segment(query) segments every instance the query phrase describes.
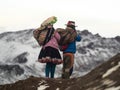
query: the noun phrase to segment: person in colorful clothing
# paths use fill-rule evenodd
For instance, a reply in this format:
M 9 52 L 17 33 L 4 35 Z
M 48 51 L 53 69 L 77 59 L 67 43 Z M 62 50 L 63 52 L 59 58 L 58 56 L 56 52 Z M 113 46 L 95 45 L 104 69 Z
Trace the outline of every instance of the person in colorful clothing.
M 58 32 L 54 31 L 54 28 L 52 24 L 49 24 L 47 27 L 47 29 L 51 30 L 51 28 L 54 32 L 54 35 L 53 33 L 50 39 L 49 37 L 49 41 L 43 46 L 42 47 L 42 48 L 39 55 L 38 60 L 38 61 L 42 63 L 46 63 L 45 72 L 45 76 L 48 78 L 54 78 L 54 76 L 56 65 L 58 65 L 62 63 L 63 62 L 59 51 L 59 47 L 58 42 L 60 39 L 60 34 L 59 36 Z
M 81 41 L 81 39 L 80 35 L 77 35 L 74 41 L 68 44 L 66 49 L 64 50 L 63 51 L 63 69 L 61 70 L 63 70 L 62 74 L 62 78 L 65 79 L 69 79 L 72 74 L 73 70 L 74 59 L 74 55 L 76 52 L 76 41 Z M 74 30 L 76 31 L 75 26 L 76 28 L 75 23 L 74 21 L 68 21 L 67 25 L 65 26 L 68 26 L 65 28 L 69 28 L 68 27 L 73 29 Z M 66 47 L 65 45 L 64 47 Z

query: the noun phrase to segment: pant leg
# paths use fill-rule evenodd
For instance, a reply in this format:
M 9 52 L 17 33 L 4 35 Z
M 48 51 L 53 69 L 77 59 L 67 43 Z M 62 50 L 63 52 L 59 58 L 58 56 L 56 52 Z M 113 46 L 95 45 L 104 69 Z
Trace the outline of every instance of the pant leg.
M 70 77 L 69 71 L 70 63 L 70 57 L 66 55 L 64 56 L 63 57 L 63 71 L 62 78 L 67 79 Z
M 56 68 L 56 64 L 51 63 L 51 78 L 54 78 L 55 68 Z
M 67 79 L 69 79 L 73 71 L 73 67 L 72 69 L 74 60 L 74 55 L 71 53 L 65 53 L 63 56 L 63 69 L 62 78 Z
M 45 72 L 45 76 L 48 77 L 49 77 L 50 70 L 51 68 L 51 64 L 50 63 L 46 63 Z

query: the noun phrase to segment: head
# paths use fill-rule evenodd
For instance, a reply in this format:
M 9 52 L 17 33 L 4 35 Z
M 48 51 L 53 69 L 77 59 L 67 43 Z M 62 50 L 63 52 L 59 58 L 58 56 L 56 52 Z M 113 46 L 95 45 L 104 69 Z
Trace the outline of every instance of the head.
M 68 24 L 67 22 L 66 26 L 71 28 L 75 30 L 75 26 L 76 28 L 75 23 L 74 21 L 68 21 Z

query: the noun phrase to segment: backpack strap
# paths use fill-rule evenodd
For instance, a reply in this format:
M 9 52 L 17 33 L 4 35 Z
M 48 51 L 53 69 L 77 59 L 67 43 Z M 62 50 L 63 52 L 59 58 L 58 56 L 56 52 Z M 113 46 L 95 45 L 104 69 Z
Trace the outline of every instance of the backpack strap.
M 47 33 L 44 41 L 43 44 L 44 45 L 50 40 L 52 35 L 54 32 L 54 28 L 49 28 L 51 29 L 47 28 L 49 29 Z

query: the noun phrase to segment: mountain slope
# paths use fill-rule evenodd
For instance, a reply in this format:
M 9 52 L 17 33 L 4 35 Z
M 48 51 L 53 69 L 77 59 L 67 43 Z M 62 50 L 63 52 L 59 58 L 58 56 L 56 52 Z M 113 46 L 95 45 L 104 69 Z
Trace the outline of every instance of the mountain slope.
M 33 36 L 33 29 L 29 29 L 31 30 L 26 30 L 14 32 L 8 32 L 0 34 L 0 46 L 1 44 L 0 51 L 1 51 L 0 54 L 0 84 L 14 83 L 15 82 L 19 80 L 25 79 L 29 77 L 30 76 L 40 77 L 44 77 L 44 72 L 45 64 L 40 64 L 42 63 L 37 62 L 38 55 L 41 48 L 36 41 Z M 80 34 L 82 38 L 81 42 L 77 42 L 77 51 L 75 55 L 74 71 L 72 77 L 78 77 L 84 75 L 97 66 L 105 61 L 106 61 L 113 56 L 118 53 L 120 53 L 120 37 L 118 36 L 117 36 L 114 38 L 106 38 L 102 37 L 98 34 L 95 34 L 95 35 L 91 33 L 87 30 L 82 30 L 84 31 L 78 31 L 78 34 Z M 55 76 L 56 78 L 61 77 L 61 73 L 62 65 L 58 65 L 56 68 Z
M 49 79 L 41 78 L 31 77 L 25 80 L 22 80 L 17 82 L 13 84 L 11 84 L 0 86 L 0 90 L 120 90 L 120 81 L 119 79 L 120 75 L 119 71 L 120 73 L 120 53 L 118 54 L 110 59 L 111 60 L 107 61 L 104 63 L 100 65 L 93 70 L 91 72 L 84 76 L 76 78 L 68 79 L 67 80 L 58 78 L 56 79 Z

